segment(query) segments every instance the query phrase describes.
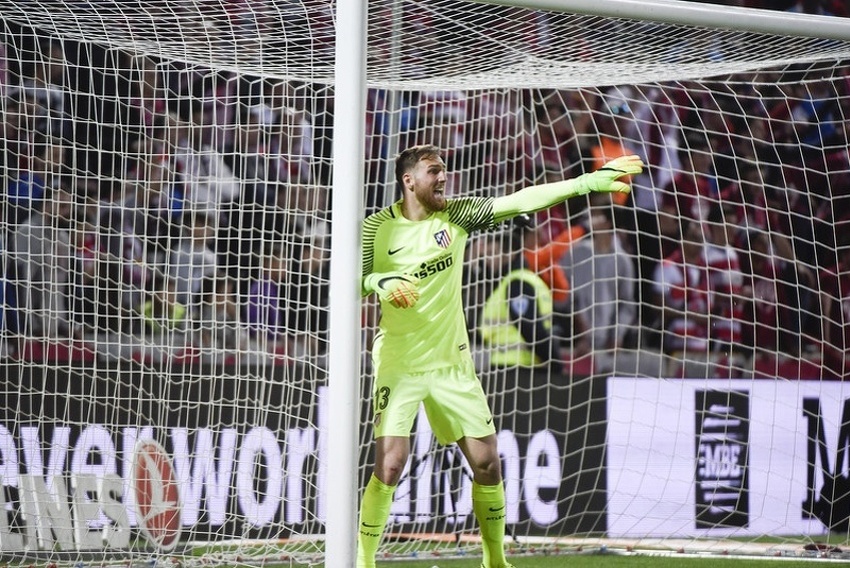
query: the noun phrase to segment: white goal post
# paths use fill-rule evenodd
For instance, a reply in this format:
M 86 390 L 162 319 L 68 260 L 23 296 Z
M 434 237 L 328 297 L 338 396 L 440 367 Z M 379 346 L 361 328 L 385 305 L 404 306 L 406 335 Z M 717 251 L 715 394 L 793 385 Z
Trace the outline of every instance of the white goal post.
M 478 2 L 587 15 L 693 26 L 716 29 L 723 29 L 770 34 L 828 39 L 848 40 L 847 23 L 839 19 L 812 14 L 759 10 L 733 5 L 726 6 L 714 3 L 688 2 L 677 0 L 655 0 L 644 2 L 629 0 L 605 0 L 599 3 L 588 0 L 571 0 L 567 6 L 556 0 L 472 0 Z
M 367 4 L 356 2 L 339 2 L 337 16 L 336 73 L 337 92 L 344 92 L 351 96 L 349 108 L 354 111 L 338 118 L 334 131 L 334 138 L 341 143 L 334 144 L 334 210 L 337 221 L 332 229 L 332 281 L 349 285 L 339 285 L 330 300 L 329 401 L 331 415 L 336 417 L 338 426 L 329 438 L 328 471 L 351 473 L 328 485 L 329 500 L 339 505 L 329 510 L 327 521 L 326 561 L 330 565 L 352 565 L 356 556 L 356 526 L 358 495 L 358 432 L 360 425 L 360 411 L 359 402 L 362 391 L 356 381 L 351 381 L 351 369 L 359 369 L 361 357 L 360 330 L 360 221 L 363 216 L 364 148 L 365 133 L 366 87 Z
M 569 7 L 558 1 L 532 0 L 509 1 L 475 0 L 480 2 L 518 6 L 536 10 L 548 10 L 706 27 L 715 27 L 765 33 L 794 35 L 850 41 L 850 23 L 822 17 L 791 16 L 734 7 L 699 6 L 673 0 L 638 1 L 616 0 L 570 1 Z M 360 419 L 355 407 L 359 392 L 346 377 L 346 372 L 360 356 L 359 335 L 350 333 L 360 322 L 359 316 L 350 310 L 352 296 L 332 296 L 329 382 L 332 414 L 338 417 L 342 426 L 338 435 L 330 437 L 329 467 L 331 471 L 356 471 L 357 459 L 351 450 L 352 435 L 345 436 L 347 424 L 353 433 Z M 369 10 L 357 0 L 342 1 L 338 5 L 339 12 L 337 36 L 337 87 L 345 86 L 345 93 L 361 93 L 365 91 L 368 72 L 364 51 L 367 41 L 364 27 L 369 19 L 360 10 Z M 356 557 L 356 510 L 343 505 L 330 513 L 328 519 L 327 559 L 331 566 L 351 564 Z M 358 282 L 360 271 L 357 253 L 351 245 L 360 241 L 359 226 L 350 225 L 334 229 L 336 247 L 332 251 L 335 282 Z M 359 154 L 339 152 L 335 156 L 335 194 L 358 195 L 363 180 Z M 355 97 L 355 110 L 344 124 L 338 125 L 339 139 L 349 140 L 349 133 L 362 140 L 359 119 L 361 107 L 359 97 Z M 341 483 L 330 488 L 333 502 L 348 504 L 356 502 L 355 494 L 346 493 L 357 489 L 353 483 Z M 335 202 L 336 219 L 350 219 L 348 212 L 362 209 L 347 199 Z
M 353 565 L 358 497 L 372 464 L 370 341 L 376 332 L 376 304 L 360 298 L 360 223 L 364 215 L 396 200 L 391 158 L 407 144 L 433 142 L 444 148 L 452 195 L 498 195 L 589 171 L 621 152 L 639 152 L 649 165 L 624 201 L 582 197 L 533 217 L 533 231 L 505 228 L 470 236 L 464 290 L 473 356 L 493 409 L 504 467 L 510 556 L 598 551 L 840 557 L 850 533 L 849 404 L 850 324 L 850 19 L 670 0 L 373 0 L 233 2 L 170 0 L 163 2 L 13 2 L 3 6 L 0 77 L 3 185 L 0 200 L 0 555 L 11 563 Z M 380 555 L 387 560 L 481 554 L 468 469 L 455 448 L 438 447 L 422 414 L 411 437 L 413 454 L 395 496 Z M 534 268 L 551 292 L 551 315 L 538 314 L 533 367 L 499 367 L 482 332 L 481 311 L 509 267 L 496 261 L 510 243 L 513 262 Z

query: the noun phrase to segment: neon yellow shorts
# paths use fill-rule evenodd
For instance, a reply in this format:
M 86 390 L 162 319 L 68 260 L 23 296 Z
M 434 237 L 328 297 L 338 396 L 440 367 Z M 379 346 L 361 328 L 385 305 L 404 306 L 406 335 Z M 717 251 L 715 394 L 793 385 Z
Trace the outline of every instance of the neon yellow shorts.
M 372 403 L 374 419 L 374 437 L 395 436 L 409 437 L 421 403 L 424 407 L 431 428 L 438 442 L 444 445 L 451 444 L 464 437 L 481 438 L 495 433 L 492 414 L 482 387 L 471 361 L 460 365 L 416 373 L 376 376 L 373 391 Z

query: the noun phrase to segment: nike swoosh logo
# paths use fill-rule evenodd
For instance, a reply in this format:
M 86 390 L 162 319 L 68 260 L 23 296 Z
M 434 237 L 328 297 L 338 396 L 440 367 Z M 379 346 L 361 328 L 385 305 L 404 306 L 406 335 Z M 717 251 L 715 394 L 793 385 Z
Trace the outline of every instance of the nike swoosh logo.
M 489 511 L 492 512 L 497 512 L 505 509 L 505 505 L 503 505 L 503 506 L 495 508 L 493 507 L 489 507 Z
M 403 246 L 396 249 L 392 249 L 388 250 L 388 254 L 390 255 L 394 255 L 406 247 L 404 246 Z
M 492 416 L 491 418 L 490 418 L 486 421 L 486 425 L 487 424 L 489 425 L 493 420 Z

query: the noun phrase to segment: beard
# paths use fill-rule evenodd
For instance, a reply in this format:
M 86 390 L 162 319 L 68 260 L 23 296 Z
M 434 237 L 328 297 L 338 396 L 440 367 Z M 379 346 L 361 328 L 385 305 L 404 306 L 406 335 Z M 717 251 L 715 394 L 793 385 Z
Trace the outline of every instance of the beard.
M 445 210 L 447 206 L 447 201 L 444 191 L 437 193 L 432 189 L 427 190 L 419 193 L 418 198 L 420 202 L 424 207 L 433 212 L 436 212 Z

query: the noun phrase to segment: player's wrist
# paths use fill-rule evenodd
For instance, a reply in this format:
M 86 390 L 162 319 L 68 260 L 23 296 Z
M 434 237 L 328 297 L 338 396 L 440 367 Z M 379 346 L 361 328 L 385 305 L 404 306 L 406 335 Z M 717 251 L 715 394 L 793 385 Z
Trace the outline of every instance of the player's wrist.
M 364 286 L 371 292 L 381 292 L 390 288 L 393 280 L 403 280 L 408 282 L 412 281 L 412 277 L 399 272 L 391 272 L 389 273 L 372 273 L 364 279 Z
M 371 273 L 364 278 L 363 285 L 364 291 L 368 293 L 378 292 L 378 283 L 383 276 L 383 274 L 377 273 Z
M 419 298 L 418 284 L 419 280 L 414 276 L 398 272 L 389 273 L 372 273 L 365 278 L 363 286 L 367 293 L 375 292 L 382 301 L 387 301 L 396 307 L 405 308 L 414 306 Z

